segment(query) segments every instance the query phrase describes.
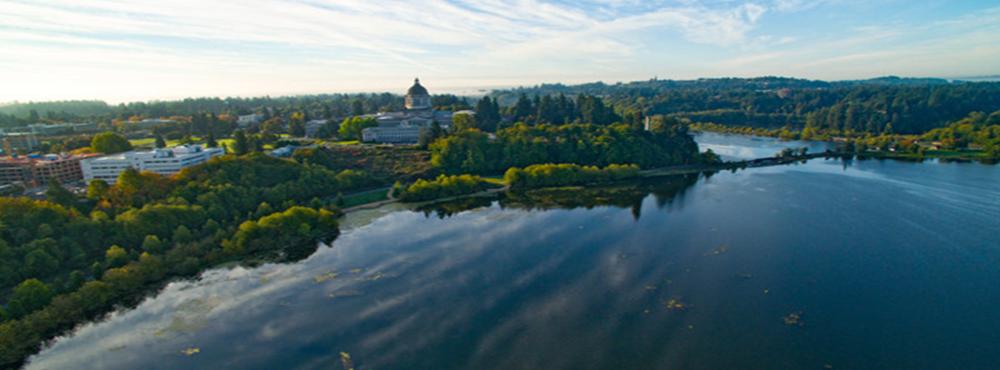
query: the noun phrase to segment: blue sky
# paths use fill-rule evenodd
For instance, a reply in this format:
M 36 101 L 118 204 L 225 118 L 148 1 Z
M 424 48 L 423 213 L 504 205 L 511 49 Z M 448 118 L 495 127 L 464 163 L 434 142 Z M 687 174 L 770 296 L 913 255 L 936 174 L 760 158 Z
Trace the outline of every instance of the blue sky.
M 104 99 L 112 102 L 204 96 L 248 96 L 330 92 L 387 91 L 402 93 L 416 75 L 434 92 L 472 92 L 480 88 L 553 82 L 624 81 L 648 79 L 775 75 L 819 79 L 854 79 L 887 75 L 953 77 L 1000 74 L 1000 1 L 804 0 L 706 0 L 642 1 L 638 0 L 520 1 L 228 0 L 115 1 L 61 0 L 30 1 L 0 0 L 0 100 Z

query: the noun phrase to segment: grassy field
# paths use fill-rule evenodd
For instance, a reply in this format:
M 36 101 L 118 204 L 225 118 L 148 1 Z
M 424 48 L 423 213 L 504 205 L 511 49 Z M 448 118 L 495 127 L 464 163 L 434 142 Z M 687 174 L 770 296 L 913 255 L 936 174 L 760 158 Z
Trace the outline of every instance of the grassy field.
M 144 138 L 140 139 L 134 139 L 128 140 L 134 148 L 153 148 L 155 145 L 155 138 Z M 227 147 L 232 145 L 235 140 L 231 138 L 227 138 L 223 139 L 216 139 L 217 143 L 222 147 Z M 168 140 L 166 144 L 170 147 L 176 146 L 181 144 L 181 140 Z M 198 137 L 192 137 L 193 142 L 197 144 L 203 144 L 202 138 Z
M 372 203 L 388 199 L 387 196 L 388 189 L 384 188 L 370 191 L 345 195 L 343 196 L 344 204 L 339 208 L 346 208 L 364 204 Z

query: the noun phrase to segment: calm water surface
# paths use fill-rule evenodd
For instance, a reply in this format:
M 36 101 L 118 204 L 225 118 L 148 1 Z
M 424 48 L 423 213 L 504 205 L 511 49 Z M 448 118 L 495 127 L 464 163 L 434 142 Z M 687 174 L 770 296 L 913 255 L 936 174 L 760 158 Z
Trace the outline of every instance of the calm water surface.
M 513 200 L 487 201 L 482 207 L 438 213 L 407 210 L 398 206 L 349 216 L 342 236 L 299 263 L 209 271 L 199 281 L 174 283 L 134 309 L 124 310 L 61 339 L 32 359 L 29 369 L 101 368 L 106 369 L 342 369 L 341 352 L 349 353 L 357 369 L 997 369 L 1000 360 L 1000 167 L 975 164 L 819 160 L 797 165 L 719 173 L 707 178 L 680 178 L 641 186 L 614 199 L 584 200 L 582 195 L 524 207 Z M 698 141 L 729 158 L 768 156 L 793 143 L 719 135 L 701 135 Z M 196 348 L 200 351 L 189 356 L 181 351 Z

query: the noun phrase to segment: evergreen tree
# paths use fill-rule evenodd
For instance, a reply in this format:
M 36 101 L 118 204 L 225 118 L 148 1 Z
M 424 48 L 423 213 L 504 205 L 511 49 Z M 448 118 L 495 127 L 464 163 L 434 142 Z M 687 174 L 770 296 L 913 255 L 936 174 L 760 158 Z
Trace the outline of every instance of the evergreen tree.
M 243 130 L 237 130 L 234 134 L 234 139 L 233 148 L 234 154 L 239 155 L 244 155 L 250 152 L 252 149 L 250 141 L 246 134 Z

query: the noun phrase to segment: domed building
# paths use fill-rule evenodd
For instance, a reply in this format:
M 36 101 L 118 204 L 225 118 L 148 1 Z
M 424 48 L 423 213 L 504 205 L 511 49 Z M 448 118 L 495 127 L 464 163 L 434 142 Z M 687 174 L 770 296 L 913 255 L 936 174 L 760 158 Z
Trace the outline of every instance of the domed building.
M 405 98 L 405 108 L 408 110 L 428 110 L 432 108 L 431 101 L 431 97 L 426 88 L 421 85 L 419 78 L 416 78 L 413 85 L 407 91 Z
M 384 112 L 368 116 L 376 119 L 377 126 L 362 129 L 362 141 L 367 142 L 395 144 L 407 144 L 419 142 L 420 132 L 431 128 L 436 121 L 443 130 L 451 126 L 453 111 L 437 111 L 432 108 L 431 96 L 426 88 L 420 84 L 418 77 L 407 91 L 404 100 L 404 110 L 400 112 Z

